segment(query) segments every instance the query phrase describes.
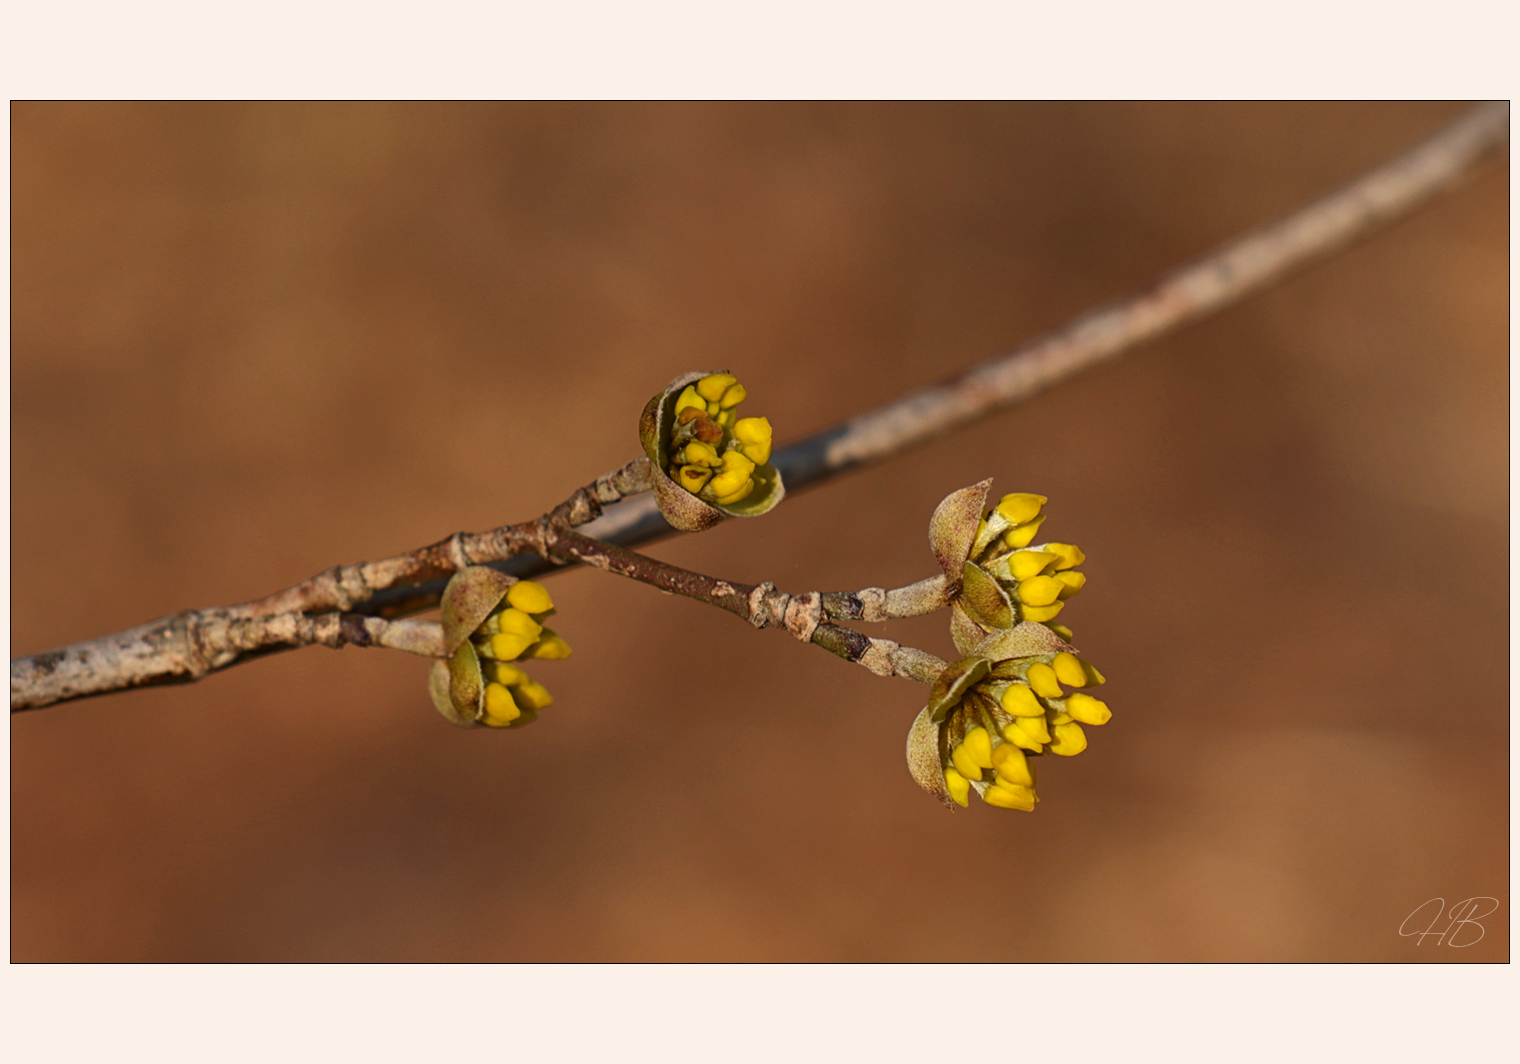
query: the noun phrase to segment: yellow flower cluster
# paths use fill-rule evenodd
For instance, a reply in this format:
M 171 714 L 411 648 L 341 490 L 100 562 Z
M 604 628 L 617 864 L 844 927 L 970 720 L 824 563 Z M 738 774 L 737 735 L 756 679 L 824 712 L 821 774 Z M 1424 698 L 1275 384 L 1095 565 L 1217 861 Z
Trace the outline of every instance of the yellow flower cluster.
M 558 660 L 570 657 L 571 650 L 565 640 L 541 623 L 555 610 L 549 592 L 538 582 L 523 580 L 512 585 L 497 610 L 490 613 L 470 637 L 470 642 L 483 662 L 482 670 L 488 680 L 484 688 L 484 714 L 480 721 L 490 726 L 505 727 L 519 719 L 525 710 L 535 713 L 554 702 L 548 690 L 513 662 L 522 659 Z
M 749 497 L 755 490 L 754 470 L 769 461 L 773 431 L 766 417 L 738 418 L 738 406 L 746 397 L 744 386 L 728 373 L 713 373 L 685 387 L 676 400 L 674 410 L 675 420 L 668 452 L 670 457 L 669 475 L 686 490 L 708 502 L 729 507 Z
M 948 765 L 944 769 L 945 784 L 955 802 L 966 807 L 973 782 L 985 802 L 996 807 L 1032 810 L 1036 801 L 1034 769 L 1029 757 L 1048 753 L 1071 757 L 1085 750 L 1088 741 L 1081 725 L 1102 725 L 1111 718 L 1107 704 L 1080 690 L 1066 694 L 1061 685 L 1077 688 L 1100 685 L 1106 681 L 1096 668 L 1067 650 L 1061 652 L 999 662 L 991 668 L 987 678 L 969 691 L 959 707 L 947 717 L 945 733 Z M 992 770 L 993 776 L 984 782 L 984 771 Z
M 1111 718 L 1109 707 L 1086 690 L 1104 684 L 1102 673 L 1074 652 L 1071 629 L 1054 621 L 1068 600 L 1083 588 L 1087 577 L 1077 569 L 1086 555 L 1072 543 L 1033 543 L 1045 519 L 1046 497 L 1029 493 L 1006 494 L 995 506 L 984 510 L 988 481 L 947 496 L 931 519 L 930 540 L 946 576 L 960 583 L 952 605 L 951 632 L 962 659 L 945 668 L 909 738 L 909 769 L 924 788 L 944 800 L 966 806 L 972 789 L 994 807 L 1032 810 L 1037 800 L 1033 759 L 1044 755 L 1073 756 L 1087 748 L 1086 726 L 1102 725 Z
M 981 523 L 971 557 L 1001 586 L 1015 608 L 1019 620 L 1049 623 L 1061 612 L 1066 602 L 1085 586 L 1086 576 L 1074 568 L 1086 560 L 1083 552 L 1074 545 L 1053 542 L 1030 546 L 1047 516 L 1042 512 L 1047 497 L 1028 493 L 1006 494 Z M 1064 627 L 1052 625 L 1059 633 Z

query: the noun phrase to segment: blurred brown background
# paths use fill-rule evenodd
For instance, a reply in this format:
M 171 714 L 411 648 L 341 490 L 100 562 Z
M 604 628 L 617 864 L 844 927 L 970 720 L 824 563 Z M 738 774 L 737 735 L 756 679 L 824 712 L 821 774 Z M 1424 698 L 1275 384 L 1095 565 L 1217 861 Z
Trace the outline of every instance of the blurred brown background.
M 551 581 L 574 658 L 536 667 L 558 702 L 523 733 L 458 732 L 429 706 L 424 661 L 378 651 L 307 649 L 244 666 L 192 686 L 129 693 L 23 714 L 12 722 L 12 946 L 15 960 L 1501 960 L 1507 958 L 1507 170 L 1498 162 L 1414 217 L 1264 294 L 953 437 L 790 500 L 772 515 L 649 548 L 701 571 L 801 590 L 903 583 L 934 572 L 925 523 L 938 498 L 977 479 L 1050 495 L 1048 534 L 1086 549 L 1091 583 L 1062 617 L 1104 672 L 1115 716 L 1080 757 L 1044 765 L 1039 812 L 946 812 L 908 779 L 902 743 L 925 689 L 883 679 L 704 607 L 591 571 Z M 785 442 L 970 365 L 1336 186 L 1441 125 L 1460 105 L 85 105 L 13 105 L 12 654 L 34 653 L 190 607 L 245 601 L 321 570 L 533 515 L 636 452 L 635 421 L 646 396 L 688 368 L 732 366 Z M 1463 950 L 1398 936 L 1399 923 L 1427 898 L 1499 897 L 1482 942 Z M 895 624 L 882 634 L 949 654 L 943 616 Z

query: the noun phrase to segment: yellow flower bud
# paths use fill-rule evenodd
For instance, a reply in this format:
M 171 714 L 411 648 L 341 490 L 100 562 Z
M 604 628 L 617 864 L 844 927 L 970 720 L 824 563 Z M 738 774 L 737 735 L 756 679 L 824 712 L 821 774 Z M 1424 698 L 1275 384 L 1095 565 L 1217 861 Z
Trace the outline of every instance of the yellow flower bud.
M 1053 729 L 1053 740 L 1049 748 L 1050 752 L 1062 756 L 1074 756 L 1082 752 L 1087 747 L 1087 739 L 1080 725 L 1074 722 L 1055 725 Z
M 546 628 L 542 638 L 528 649 L 526 656 L 533 659 L 554 660 L 561 660 L 567 658 L 571 655 L 571 649 L 566 641 L 556 633 Z
M 1055 566 L 1057 571 L 1072 569 L 1086 560 L 1084 553 L 1075 545 L 1059 543 L 1047 543 L 1041 545 L 1038 549 L 1058 555 L 1060 559 Z
M 991 739 L 986 729 L 980 726 L 967 731 L 963 741 L 963 746 L 967 749 L 972 760 L 979 768 L 993 768 Z
M 1032 606 L 1022 603 L 1019 608 L 1019 615 L 1021 619 L 1027 621 L 1041 622 L 1053 619 L 1064 607 L 1064 602 L 1058 601 L 1052 604 L 1044 606 Z
M 1048 627 L 1066 642 L 1071 643 L 1074 637 L 1072 630 L 1065 625 L 1052 623 L 1047 623 Z
M 1016 552 L 1008 557 L 1008 566 L 1013 579 L 1021 582 L 1040 575 L 1052 563 L 1058 560 L 1056 555 L 1037 550 L 1026 550 Z
M 750 417 L 737 420 L 733 427 L 733 435 L 741 444 L 740 451 L 757 465 L 762 465 L 769 461 L 772 444 L 772 429 L 767 419 L 763 417 Z
M 1054 670 L 1049 664 L 1037 663 L 1029 668 L 1025 675 L 1025 679 L 1036 694 L 1048 698 L 1061 698 L 1063 693 Z
M 1006 785 L 1000 781 L 984 791 L 982 796 L 985 803 L 996 807 L 1026 811 L 1033 811 L 1036 799 L 1035 794 L 1030 788 L 1016 785 Z
M 1064 588 L 1063 582 L 1051 576 L 1036 576 L 1020 582 L 1017 589 L 1020 601 L 1026 605 L 1037 607 L 1050 605 L 1059 599 Z
M 1087 578 L 1083 573 L 1076 571 L 1064 571 L 1055 574 L 1054 578 L 1066 586 L 1061 591 L 1059 597 L 1063 600 L 1070 598 L 1080 591 L 1085 584 Z
M 497 662 L 494 666 L 494 670 L 497 681 L 502 685 L 513 686 L 527 682 L 528 674 L 517 666 L 508 662 Z
M 1032 541 L 1047 516 L 1042 514 L 1029 523 L 1009 531 L 1005 536 L 1005 542 L 1010 549 L 1021 549 L 1027 547 Z
M 1004 729 L 1005 739 L 1009 728 L 1017 730 L 1036 744 L 1050 743 L 1051 739 L 1047 719 L 1043 714 L 1038 717 L 1019 717 Z M 1016 739 L 1009 739 L 1010 742 L 1016 742 Z M 1027 745 L 1019 743 L 1028 749 Z
M 710 485 L 711 490 L 721 501 L 726 497 L 732 496 L 743 489 L 745 482 L 751 480 L 756 465 L 747 457 L 736 451 L 726 451 L 722 456 L 722 471 L 715 476 Z
M 1012 524 L 1021 525 L 1031 520 L 1040 514 L 1041 509 L 1048 500 L 1044 496 L 1027 493 L 1013 493 L 1003 496 L 997 507 L 998 512 Z
M 1015 745 L 1025 750 L 1036 753 L 1041 752 L 1042 744 L 1014 722 L 1003 727 L 1002 735 L 1006 743 Z M 1035 719 L 1033 718 L 1020 718 L 1024 719 Z M 1042 722 L 1044 718 L 1039 718 Z
M 747 396 L 746 390 L 742 384 L 735 383 L 725 390 L 719 401 L 720 408 L 726 410 L 735 407 L 744 401 Z
M 722 461 L 713 445 L 697 441 L 692 441 L 686 445 L 682 452 L 682 459 L 687 464 L 715 468 L 721 465 Z
M 695 386 L 697 393 L 703 399 L 711 403 L 717 403 L 727 390 L 738 381 L 734 376 L 724 373 L 710 375 L 697 382 Z
M 1101 726 L 1111 719 L 1111 712 L 1105 702 L 1084 693 L 1075 692 L 1066 699 L 1066 711 L 1077 721 L 1088 725 Z
M 1083 687 L 1088 683 L 1087 675 L 1077 657 L 1067 651 L 1056 655 L 1052 665 L 1053 669 L 1058 680 L 1065 685 L 1073 687 Z
M 499 683 L 486 684 L 484 704 L 487 724 L 498 726 L 504 726 L 521 716 L 521 710 L 517 705 L 507 687 Z
M 510 588 L 506 597 L 509 605 L 528 614 L 541 614 L 553 609 L 552 599 L 546 588 L 540 583 L 529 580 L 520 580 Z
M 681 393 L 675 404 L 674 412 L 678 419 L 685 408 L 695 407 L 705 412 L 706 407 L 695 386 L 688 385 Z
M 517 658 L 529 646 L 536 641 L 536 636 L 504 633 L 492 636 L 489 645 L 491 656 L 502 661 L 510 661 Z
M 1015 682 L 1005 690 L 1001 698 L 1001 703 L 1004 710 L 1015 717 L 1043 717 L 1045 709 L 1038 701 L 1029 687 Z
M 1087 678 L 1087 685 L 1092 686 L 1097 686 L 1105 684 L 1106 680 L 1098 670 L 1088 662 L 1082 659 L 1078 659 Z
M 699 492 L 712 475 L 712 470 L 701 466 L 681 466 L 677 479 L 681 486 L 694 494 Z
M 1002 743 L 993 752 L 994 767 L 1000 780 L 1013 784 L 1028 787 L 1034 787 L 1034 779 L 1025 754 L 1013 743 Z
M 541 684 L 535 681 L 530 680 L 515 689 L 515 697 L 517 702 L 535 711 L 542 709 L 552 704 L 553 699 L 546 688 Z
M 980 781 L 982 777 L 982 767 L 976 764 L 966 746 L 964 744 L 956 747 L 951 751 L 951 760 L 955 770 L 967 779 Z
M 732 493 L 725 496 L 718 496 L 717 500 L 720 505 L 732 505 L 748 498 L 755 488 L 755 481 L 750 477 Z
M 539 637 L 543 629 L 528 613 L 515 607 L 511 607 L 501 612 L 498 618 L 499 629 L 503 634 L 529 636 L 531 642 Z
M 944 776 L 946 785 L 953 800 L 963 807 L 968 807 L 969 784 L 968 780 L 954 769 L 945 769 Z

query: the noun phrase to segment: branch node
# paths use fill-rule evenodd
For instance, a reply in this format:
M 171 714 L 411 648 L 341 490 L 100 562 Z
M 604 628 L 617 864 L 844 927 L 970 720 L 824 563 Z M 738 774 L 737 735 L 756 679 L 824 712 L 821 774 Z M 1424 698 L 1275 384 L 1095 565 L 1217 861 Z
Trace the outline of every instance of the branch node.
M 809 591 L 792 597 L 784 609 L 783 620 L 785 626 L 800 642 L 811 643 L 813 633 L 821 622 L 823 613 L 820 593 L 814 591 Z
M 870 622 L 881 622 L 890 619 L 886 606 L 887 600 L 887 593 L 885 589 L 880 587 L 869 587 L 856 592 L 855 596 L 860 603 L 860 619 Z
M 756 629 L 762 629 L 780 619 L 771 617 L 770 601 L 779 594 L 774 584 L 767 581 L 754 587 L 748 597 L 748 620 Z
M 893 654 L 900 648 L 898 643 L 888 640 L 871 638 L 869 647 L 858 662 L 876 676 L 889 677 L 894 675 Z
M 449 559 L 456 572 L 463 570 L 473 564 L 464 545 L 464 533 L 460 531 L 453 534 L 448 541 L 448 549 Z

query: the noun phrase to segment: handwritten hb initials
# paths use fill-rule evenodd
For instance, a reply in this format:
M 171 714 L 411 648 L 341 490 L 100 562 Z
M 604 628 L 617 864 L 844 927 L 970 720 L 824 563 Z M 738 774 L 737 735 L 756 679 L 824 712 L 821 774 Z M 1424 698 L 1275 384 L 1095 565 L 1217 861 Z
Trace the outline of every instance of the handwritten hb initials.
M 1475 944 L 1483 938 L 1484 928 L 1476 921 L 1493 913 L 1498 907 L 1498 899 L 1490 897 L 1473 897 L 1455 904 L 1448 913 L 1449 921 L 1444 930 L 1438 932 L 1433 930 L 1445 911 L 1444 898 L 1432 898 L 1418 907 L 1400 925 L 1399 934 L 1404 937 L 1418 936 L 1417 945 L 1423 944 L 1424 938 L 1433 935 L 1437 937 L 1437 945 L 1445 944 L 1452 947 L 1461 948 Z M 1407 926 L 1431 905 L 1435 905 L 1434 914 L 1425 931 L 1406 930 Z M 1476 929 L 1476 936 L 1467 941 L 1456 941 L 1468 925 Z M 1488 908 L 1479 913 L 1479 905 L 1484 902 L 1490 903 Z

